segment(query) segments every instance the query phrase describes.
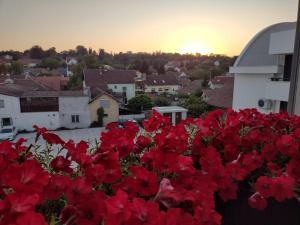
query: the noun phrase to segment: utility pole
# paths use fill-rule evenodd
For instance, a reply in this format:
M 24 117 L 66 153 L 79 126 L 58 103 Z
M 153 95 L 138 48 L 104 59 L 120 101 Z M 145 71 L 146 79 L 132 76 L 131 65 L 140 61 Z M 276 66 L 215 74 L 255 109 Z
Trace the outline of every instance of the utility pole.
M 295 37 L 294 50 L 292 66 L 292 72 L 290 82 L 290 88 L 288 104 L 288 113 L 291 115 L 300 115 L 300 81 L 299 77 L 300 69 L 300 21 L 300 0 L 299 0 L 298 5 L 298 13 L 296 25 L 296 33 Z

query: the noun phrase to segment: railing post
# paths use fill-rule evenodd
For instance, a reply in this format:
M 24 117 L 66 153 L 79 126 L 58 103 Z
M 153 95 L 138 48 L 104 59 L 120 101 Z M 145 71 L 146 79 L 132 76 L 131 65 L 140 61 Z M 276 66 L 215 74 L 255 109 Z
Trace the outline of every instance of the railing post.
M 290 83 L 290 88 L 288 106 L 288 113 L 291 115 L 300 115 L 300 83 L 299 74 L 300 70 L 299 69 L 300 59 L 299 55 L 300 51 L 299 52 L 300 44 L 300 0 L 299 0 L 298 5 L 298 13 L 296 27 L 296 33 L 295 37 L 294 50 L 292 66 L 292 71 Z

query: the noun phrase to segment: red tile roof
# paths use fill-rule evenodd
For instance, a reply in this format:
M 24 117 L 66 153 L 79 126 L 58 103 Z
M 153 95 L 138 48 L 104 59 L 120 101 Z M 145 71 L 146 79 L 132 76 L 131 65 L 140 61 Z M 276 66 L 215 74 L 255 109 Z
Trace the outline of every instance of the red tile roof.
M 67 86 L 69 79 L 70 78 L 59 76 L 60 75 L 56 75 L 52 76 L 43 76 L 33 77 L 32 79 L 36 81 L 38 83 L 45 86 L 57 91 L 62 90 L 64 90 L 64 87 Z
M 233 94 L 234 82 L 234 77 L 230 76 L 228 76 L 223 84 L 224 85 L 220 88 L 212 89 L 207 89 L 203 90 L 203 93 L 205 97 L 208 104 L 218 107 L 223 108 L 227 108 L 232 107 Z

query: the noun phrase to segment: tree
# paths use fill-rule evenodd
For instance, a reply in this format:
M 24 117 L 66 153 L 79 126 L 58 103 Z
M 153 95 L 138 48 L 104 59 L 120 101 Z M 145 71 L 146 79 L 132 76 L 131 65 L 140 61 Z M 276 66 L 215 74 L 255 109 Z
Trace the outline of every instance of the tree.
M 197 118 L 207 112 L 211 110 L 212 110 L 213 107 L 212 107 L 206 103 L 203 99 L 198 97 L 194 95 L 191 95 L 190 97 L 185 100 L 182 106 L 188 109 L 188 112 L 189 116 L 196 118 Z
M 47 59 L 43 59 L 42 62 L 42 67 L 49 68 L 51 70 L 55 69 L 61 66 L 63 64 L 60 61 L 54 58 L 45 58 Z
M 56 48 L 54 47 L 53 47 L 49 48 L 49 49 L 45 51 L 45 56 L 48 57 L 55 57 L 57 55 Z
M 204 76 L 204 79 L 202 83 L 202 88 L 207 88 L 208 86 L 209 80 L 208 76 Z
M 138 113 L 144 110 L 148 110 L 152 108 L 152 104 L 153 105 L 151 100 L 148 96 L 144 95 L 139 95 L 129 100 L 128 104 L 128 108 L 134 112 Z
M 157 106 L 170 106 L 171 104 L 171 100 L 170 102 L 169 98 L 161 96 L 154 99 L 154 105 Z
M 69 82 L 68 83 L 68 87 L 71 89 L 78 89 L 82 87 L 83 75 L 84 63 L 80 63 L 80 64 L 75 65 L 73 69 L 73 74 L 70 78 Z
M 88 52 L 87 48 L 83 47 L 85 46 L 79 45 L 76 47 L 76 53 L 80 56 L 84 56 L 88 54 Z
M 23 73 L 23 65 L 21 63 L 14 61 L 11 63 L 11 65 L 10 69 L 12 74 L 19 75 Z
M 36 45 L 34 46 L 30 49 L 29 50 L 29 54 L 30 58 L 35 59 L 41 59 L 45 56 L 45 52 L 44 51 L 40 46 Z
M 83 61 L 84 63 L 87 68 L 91 68 L 98 69 L 100 66 L 99 60 L 98 60 L 97 56 L 91 55 L 87 55 L 83 57 Z
M 98 120 L 98 124 L 101 128 L 103 125 L 103 121 L 105 114 L 104 110 L 101 106 L 99 109 L 98 107 L 97 114 Z

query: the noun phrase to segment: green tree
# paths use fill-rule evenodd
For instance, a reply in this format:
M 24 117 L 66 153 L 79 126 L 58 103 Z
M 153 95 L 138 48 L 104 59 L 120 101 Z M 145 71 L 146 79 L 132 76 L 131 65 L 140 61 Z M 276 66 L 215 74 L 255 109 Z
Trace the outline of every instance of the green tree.
M 23 73 L 23 65 L 21 63 L 14 61 L 11 63 L 11 65 L 10 69 L 12 74 L 19 75 Z
M 55 69 L 61 66 L 63 64 L 60 61 L 54 58 L 46 58 L 42 60 L 42 67 L 49 68 L 51 70 Z
M 208 86 L 209 80 L 208 76 L 205 76 L 202 83 L 202 88 L 207 88 Z
M 185 100 L 182 106 L 188 109 L 188 115 L 192 117 L 197 118 L 203 114 L 213 109 L 212 108 L 212 107 L 207 104 L 203 99 L 198 97 L 194 95 L 191 95 L 190 97 Z
M 105 114 L 104 110 L 101 106 L 99 109 L 98 107 L 97 113 L 98 121 L 97 121 L 99 126 L 102 127 L 103 125 L 103 121 Z
M 148 96 L 144 95 L 139 95 L 129 100 L 128 104 L 128 108 L 134 112 L 138 113 L 144 110 L 147 110 L 151 109 L 152 105 L 153 105 L 151 100 Z
M 73 74 L 70 78 L 69 82 L 68 83 L 68 87 L 71 89 L 78 89 L 82 87 L 83 76 L 84 64 L 85 63 L 82 63 L 75 65 L 72 70 Z
M 91 68 L 98 69 L 100 66 L 100 64 L 97 56 L 93 55 L 87 55 L 83 57 L 83 61 L 85 65 L 87 68 Z
M 88 54 L 88 52 L 87 48 L 83 47 L 85 46 L 79 45 L 77 46 L 76 47 L 76 51 L 77 55 L 82 56 L 84 56 Z
M 45 53 L 43 49 L 40 46 L 36 45 L 34 46 L 30 49 L 29 50 L 29 56 L 33 59 L 41 59 L 45 57 Z
M 154 106 L 170 106 L 171 104 L 171 102 L 169 98 L 161 96 L 160 96 L 154 99 Z

